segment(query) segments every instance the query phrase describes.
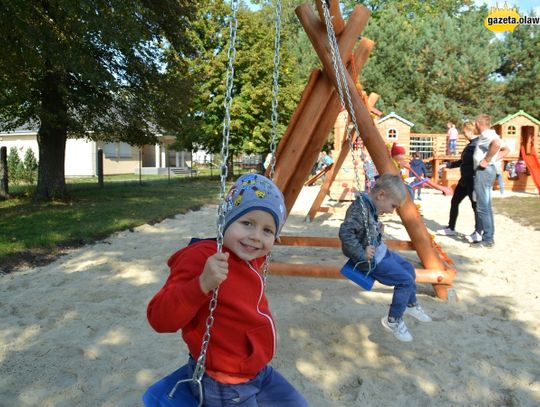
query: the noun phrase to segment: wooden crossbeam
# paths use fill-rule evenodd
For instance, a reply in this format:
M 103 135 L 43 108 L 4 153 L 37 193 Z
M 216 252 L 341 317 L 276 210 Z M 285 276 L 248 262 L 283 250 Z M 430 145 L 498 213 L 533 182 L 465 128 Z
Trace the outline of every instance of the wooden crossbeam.
M 322 169 L 312 177 L 306 181 L 304 185 L 307 186 L 311 186 L 315 184 L 317 180 L 324 176 L 333 166 L 333 164 L 330 164 Z
M 335 237 L 307 236 L 296 236 L 280 235 L 280 241 L 275 244 L 285 246 L 323 247 L 332 248 L 341 248 L 341 242 L 339 238 Z M 388 247 L 393 250 L 415 250 L 413 243 L 410 241 L 406 241 L 394 239 L 388 239 L 384 241 Z
M 274 275 L 325 278 L 344 278 L 340 272 L 342 266 L 334 265 L 301 264 L 297 263 L 288 263 L 272 262 L 269 266 L 269 274 Z M 447 289 L 451 286 L 456 273 L 453 269 L 438 270 L 428 269 L 415 269 L 417 283 L 429 283 L 437 285 L 444 285 Z

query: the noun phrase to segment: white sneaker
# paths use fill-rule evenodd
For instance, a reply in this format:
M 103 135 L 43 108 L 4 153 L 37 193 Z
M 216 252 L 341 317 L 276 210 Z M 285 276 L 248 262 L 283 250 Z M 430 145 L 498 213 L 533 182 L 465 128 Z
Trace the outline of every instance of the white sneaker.
M 413 317 L 422 322 L 431 322 L 432 318 L 428 315 L 425 312 L 422 307 L 418 304 L 414 305 L 416 306 L 410 307 L 408 305 L 404 313 L 405 315 L 409 315 Z
M 482 235 L 479 233 L 475 231 L 469 236 L 467 236 L 467 240 L 471 243 L 478 243 L 482 241 Z
M 444 228 L 446 229 L 441 229 L 436 232 L 438 234 L 436 235 L 449 236 L 454 236 L 457 234 L 456 231 L 449 228 Z
M 393 333 L 394 336 L 399 340 L 403 342 L 409 342 L 413 340 L 413 338 L 403 320 L 402 319 L 396 322 L 389 322 L 387 316 L 384 316 L 381 320 L 383 327 Z

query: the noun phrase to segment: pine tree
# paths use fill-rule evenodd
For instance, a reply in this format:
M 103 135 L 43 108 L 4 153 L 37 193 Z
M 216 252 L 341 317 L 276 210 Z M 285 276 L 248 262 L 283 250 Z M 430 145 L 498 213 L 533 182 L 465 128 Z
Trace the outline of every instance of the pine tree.
M 32 185 L 36 179 L 36 176 L 38 168 L 38 163 L 35 156 L 34 152 L 31 148 L 27 148 L 22 163 L 22 172 L 21 177 L 23 182 Z
M 413 122 L 417 132 L 444 132 L 447 120 L 459 123 L 482 112 L 496 116 L 500 110 L 501 100 L 504 84 L 496 79 L 495 73 L 500 63 L 500 46 L 494 39 L 494 34 L 482 25 L 485 10 L 473 8 L 453 15 L 444 12 L 437 14 L 405 14 L 387 4 L 379 13 L 377 19 L 366 28 L 366 36 L 376 41 L 374 50 L 361 75 L 365 89 L 382 95 L 378 106 L 385 114 L 393 111 Z
M 8 178 L 9 182 L 13 185 L 17 185 L 20 183 L 21 177 L 22 162 L 19 156 L 18 149 L 15 147 L 11 147 L 8 154 L 7 158 L 8 174 Z
M 512 32 L 507 34 L 503 41 L 505 52 L 503 59 L 503 63 L 499 71 L 506 79 L 507 86 L 505 94 L 504 114 L 512 114 L 519 110 L 523 110 L 536 118 L 540 117 L 540 25 L 520 25 Z

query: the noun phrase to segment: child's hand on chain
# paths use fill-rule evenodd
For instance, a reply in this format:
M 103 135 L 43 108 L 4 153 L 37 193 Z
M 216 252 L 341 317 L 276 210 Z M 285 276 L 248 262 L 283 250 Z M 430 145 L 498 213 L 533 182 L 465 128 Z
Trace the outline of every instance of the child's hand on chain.
M 206 262 L 202 273 L 199 278 L 199 282 L 201 289 L 205 294 L 216 288 L 227 278 L 228 272 L 228 263 L 229 253 L 216 253 L 209 257 Z
M 365 250 L 365 253 L 367 260 L 371 261 L 373 259 L 375 252 L 375 247 L 370 245 L 371 246 L 367 246 Z

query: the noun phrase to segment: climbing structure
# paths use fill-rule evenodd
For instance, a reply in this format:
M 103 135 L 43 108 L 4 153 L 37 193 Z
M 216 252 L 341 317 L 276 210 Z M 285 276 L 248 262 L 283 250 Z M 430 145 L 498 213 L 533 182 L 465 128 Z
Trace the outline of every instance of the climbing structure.
M 274 181 L 284 193 L 287 212 L 291 210 L 329 133 L 335 122 L 341 108 L 339 97 L 336 91 L 337 82 L 331 59 L 330 48 L 323 18 L 321 2 L 317 0 L 320 19 L 309 4 L 300 5 L 295 11 L 322 63 L 324 70 L 313 70 L 301 99 L 277 148 Z M 446 299 L 455 275 L 452 262 L 435 243 L 429 234 L 413 202 L 408 198 L 398 212 L 411 239 L 411 242 L 395 241 L 388 241 L 388 246 L 393 249 L 404 250 L 415 250 L 425 268 L 416 270 L 418 283 L 432 283 L 436 294 L 440 298 Z M 338 1 L 328 1 L 333 26 L 338 40 L 339 51 L 344 64 L 350 68 L 350 59 L 354 58 L 356 70 L 359 71 L 365 63 L 374 45 L 373 41 L 361 36 L 370 16 L 369 10 L 361 5 L 355 6 L 346 24 L 341 14 Z M 358 121 L 360 136 L 379 173 L 398 173 L 389 156 L 384 142 L 374 124 L 368 108 L 357 91 L 351 91 L 352 111 Z M 339 277 L 339 266 L 327 267 L 310 264 L 271 263 L 269 272 L 274 274 L 331 277 Z M 340 243 L 337 237 L 324 238 L 283 236 L 281 240 L 283 245 L 339 247 Z M 347 72 L 347 86 L 351 89 L 356 89 L 355 82 Z

